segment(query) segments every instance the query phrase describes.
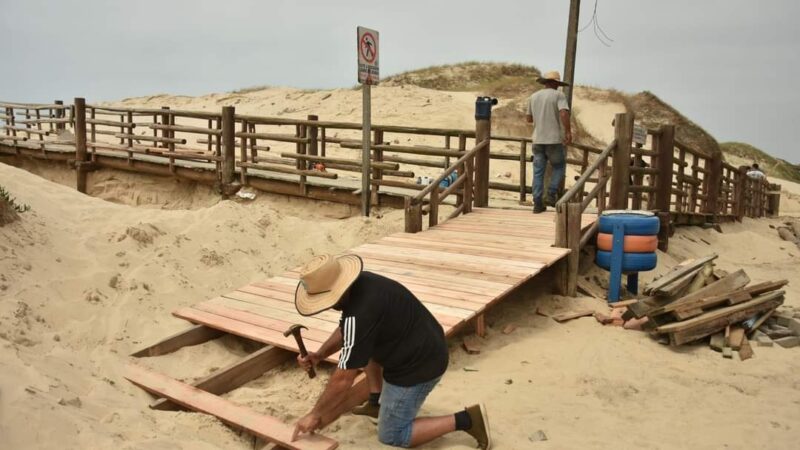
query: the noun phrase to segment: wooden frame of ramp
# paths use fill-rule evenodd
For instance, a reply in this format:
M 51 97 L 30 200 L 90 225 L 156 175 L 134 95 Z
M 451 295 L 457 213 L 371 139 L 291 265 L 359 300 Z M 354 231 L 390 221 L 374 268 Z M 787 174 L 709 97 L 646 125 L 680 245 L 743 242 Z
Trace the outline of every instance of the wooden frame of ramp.
M 498 303 L 526 282 L 567 256 L 571 250 L 552 246 L 556 228 L 554 213 L 531 214 L 529 210 L 476 208 L 470 214 L 457 217 L 419 233 L 397 233 L 349 250 L 363 259 L 364 269 L 398 281 L 418 297 L 440 323 L 448 338 L 472 322 L 479 336 L 485 333 L 484 315 L 488 308 Z M 228 333 L 265 344 L 263 348 L 232 365 L 188 385 L 178 386 L 163 375 L 149 373 L 134 364 L 129 368 L 127 378 L 144 389 L 163 398 L 150 405 L 155 409 L 176 409 L 182 407 L 215 415 L 225 422 L 283 446 L 286 425 L 273 418 L 264 419 L 268 429 L 253 430 L 246 425 L 252 412 L 242 413 L 238 406 L 222 404 L 213 398 L 247 383 L 290 359 L 299 351 L 293 338 L 282 334 L 291 324 L 302 324 L 309 328 L 302 335 L 309 351 L 315 351 L 338 326 L 339 316 L 335 311 L 326 311 L 312 317 L 303 317 L 296 312 L 293 301 L 300 268 L 295 268 L 275 277 L 244 286 L 234 291 L 176 310 L 173 314 L 194 324 L 191 328 L 135 353 L 134 357 L 158 356 L 188 345 L 196 345 Z M 323 423 L 327 425 L 354 406 L 363 402 L 369 393 L 363 375 L 358 378 L 343 404 L 332 406 L 323 413 Z M 584 229 L 592 228 L 596 215 L 584 215 L 581 221 Z M 296 448 L 321 448 L 317 442 Z M 334 363 L 338 361 L 338 353 L 327 360 Z

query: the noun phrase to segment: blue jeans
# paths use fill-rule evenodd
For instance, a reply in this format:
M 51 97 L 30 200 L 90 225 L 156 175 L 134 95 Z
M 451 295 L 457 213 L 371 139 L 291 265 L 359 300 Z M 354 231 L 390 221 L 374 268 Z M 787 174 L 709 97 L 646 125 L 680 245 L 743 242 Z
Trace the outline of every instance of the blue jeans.
M 547 162 L 549 161 L 552 167 L 552 171 L 548 193 L 554 200 L 557 193 L 561 182 L 565 175 L 565 149 L 563 144 L 535 144 L 533 147 L 533 153 L 534 157 L 533 161 L 534 171 L 532 189 L 534 204 L 542 204 L 542 200 L 544 184 L 544 176 Z
M 380 401 L 380 407 L 378 429 L 378 435 L 381 443 L 388 445 L 408 448 L 411 442 L 412 426 L 418 412 L 428 395 L 442 377 L 438 377 L 430 381 L 407 387 L 392 385 L 384 380 Z

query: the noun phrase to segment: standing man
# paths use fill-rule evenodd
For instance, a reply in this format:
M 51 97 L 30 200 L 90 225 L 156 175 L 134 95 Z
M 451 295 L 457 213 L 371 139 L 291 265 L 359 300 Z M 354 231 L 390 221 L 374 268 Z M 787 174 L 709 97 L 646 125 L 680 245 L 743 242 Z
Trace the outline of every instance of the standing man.
M 293 438 L 321 427 L 321 412 L 344 399 L 360 370 L 364 370 L 370 390 L 369 402 L 353 410 L 354 414 L 366 415 L 378 418 L 378 438 L 384 444 L 406 448 L 422 445 L 445 434 L 458 430 L 465 431 L 476 439 L 481 450 L 490 448 L 489 428 L 484 405 L 476 404 L 454 414 L 435 417 L 415 417 L 423 403 L 445 372 L 449 356 L 442 327 L 420 301 L 402 285 L 390 279 L 362 270 L 362 261 L 357 255 L 347 255 L 336 258 L 321 254 L 304 267 L 295 295 L 295 306 L 302 316 L 311 316 L 331 308 L 342 312 L 339 326 L 319 349 L 297 360 L 304 369 L 313 366 L 341 349 L 338 365 L 313 409 L 296 423 Z
M 767 177 L 766 176 L 757 163 L 753 163 L 746 173 L 747 176 L 753 179 L 764 179 Z
M 546 87 L 533 94 L 529 99 L 527 104 L 526 121 L 534 124 L 533 141 L 533 152 L 534 172 L 532 190 L 534 201 L 533 212 L 537 214 L 545 211 L 547 206 L 555 206 L 560 185 L 565 175 L 566 157 L 566 150 L 565 145 L 572 142 L 570 119 L 570 110 L 565 94 L 557 89 L 568 84 L 561 81 L 559 72 L 551 71 L 536 80 Z M 552 167 L 552 172 L 549 189 L 543 203 L 544 177 L 546 165 L 549 160 Z

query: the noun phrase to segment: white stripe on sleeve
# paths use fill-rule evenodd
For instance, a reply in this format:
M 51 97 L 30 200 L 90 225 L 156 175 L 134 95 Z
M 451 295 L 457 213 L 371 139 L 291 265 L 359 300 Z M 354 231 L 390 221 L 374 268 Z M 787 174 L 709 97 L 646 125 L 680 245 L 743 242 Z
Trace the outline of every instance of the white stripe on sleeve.
M 339 360 L 338 367 L 340 369 L 347 369 L 347 363 L 351 354 L 355 339 L 355 317 L 349 317 L 345 319 L 344 330 L 343 345 Z

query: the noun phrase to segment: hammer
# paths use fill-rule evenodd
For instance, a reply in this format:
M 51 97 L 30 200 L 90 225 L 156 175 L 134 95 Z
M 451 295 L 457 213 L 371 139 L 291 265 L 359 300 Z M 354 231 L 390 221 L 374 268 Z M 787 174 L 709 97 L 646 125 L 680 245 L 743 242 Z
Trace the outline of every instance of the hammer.
M 307 350 L 304 344 L 301 334 L 301 329 L 309 329 L 301 324 L 295 324 L 291 326 L 283 333 L 285 337 L 288 337 L 290 334 L 293 335 L 299 348 L 300 356 L 305 358 L 308 354 Z M 313 365 L 307 369 L 307 373 L 311 379 L 315 378 L 316 374 Z

